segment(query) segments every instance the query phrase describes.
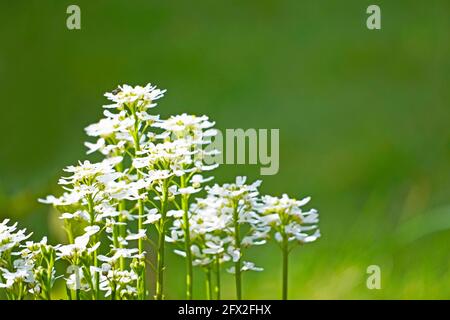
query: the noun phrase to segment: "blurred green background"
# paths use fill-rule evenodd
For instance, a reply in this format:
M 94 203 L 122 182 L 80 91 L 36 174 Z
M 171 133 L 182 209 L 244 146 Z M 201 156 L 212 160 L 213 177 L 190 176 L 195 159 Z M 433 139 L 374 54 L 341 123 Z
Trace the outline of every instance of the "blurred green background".
M 290 298 L 301 299 L 361 299 L 450 298 L 450 41 L 450 2 L 446 0 L 416 1 L 376 1 L 382 11 L 382 30 L 370 32 L 366 27 L 366 7 L 375 1 L 268 1 L 264 0 L 244 1 L 105 1 L 23 1 L 3 0 L 0 4 L 0 92 L 1 96 L 0 157 L 0 218 L 11 217 L 35 232 L 36 239 L 48 233 L 52 242 L 60 241 L 62 233 L 56 214 L 47 206 L 36 203 L 37 198 L 58 191 L 57 180 L 63 167 L 85 158 L 83 127 L 100 119 L 103 93 L 122 83 L 137 84 L 154 83 L 169 91 L 156 110 L 164 116 L 184 112 L 207 115 L 217 121 L 217 128 L 280 128 L 280 172 L 276 175 L 263 177 L 262 192 L 278 195 L 284 192 L 297 197 L 312 195 L 312 205 L 320 210 L 322 238 L 315 243 L 292 252 L 290 270 Z M 250 250 L 253 261 L 265 268 L 265 272 L 244 274 L 244 298 L 280 298 L 281 269 L 278 250 L 274 245 Z M 171 254 L 167 270 L 167 297 L 184 298 L 182 259 Z M 237 175 L 247 175 L 252 179 L 260 179 L 258 166 L 224 165 L 214 173 L 218 182 L 230 181 Z M 66 6 L 75 3 L 81 7 L 81 30 L 71 31 L 66 28 Z M 382 290 L 368 290 L 366 268 L 371 264 L 380 265 Z M 223 275 L 226 291 L 224 298 L 234 298 L 232 276 Z M 202 274 L 198 271 L 196 297 L 203 297 Z

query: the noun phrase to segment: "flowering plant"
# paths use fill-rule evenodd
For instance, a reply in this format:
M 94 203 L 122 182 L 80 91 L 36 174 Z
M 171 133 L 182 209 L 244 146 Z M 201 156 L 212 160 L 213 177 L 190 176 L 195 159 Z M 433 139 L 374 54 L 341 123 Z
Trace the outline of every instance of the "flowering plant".
M 193 267 L 201 267 L 205 273 L 206 294 L 209 299 L 221 297 L 221 272 L 223 264 L 235 278 L 236 298 L 242 299 L 242 273 L 246 271 L 263 271 L 246 258 L 246 250 L 253 245 L 264 245 L 273 237 L 280 246 L 283 258 L 283 282 L 282 298 L 287 299 L 288 254 L 295 244 L 304 244 L 315 240 L 321 235 L 317 229 L 318 215 L 317 210 L 301 211 L 310 198 L 298 201 L 285 195 L 281 197 L 261 196 L 258 189 L 262 181 L 246 183 L 246 177 L 237 177 L 234 183 L 206 186 L 213 178 L 207 174 L 219 164 L 206 165 L 204 160 L 220 151 L 208 147 L 217 133 L 208 117 L 183 114 L 164 119 L 149 112 L 166 92 L 149 84 L 144 87 L 124 85 L 105 95 L 112 103 L 104 106 L 103 118 L 85 128 L 87 135 L 96 141 L 85 143 L 88 155 L 97 151 L 104 159 L 95 163 L 85 160 L 64 169 L 67 174 L 58 181 L 64 191 L 60 196 L 48 196 L 39 202 L 53 205 L 60 213 L 67 236 L 67 244 L 49 245 L 46 238 L 38 242 L 27 241 L 32 235 L 5 220 L 0 225 L 0 288 L 5 289 L 8 299 L 50 299 L 55 281 L 64 281 L 68 299 L 148 299 L 150 287 L 147 280 L 151 270 L 155 273 L 154 299 L 164 299 L 164 279 L 166 244 L 174 246 L 174 252 L 186 259 L 186 299 L 193 299 Z M 67 265 L 66 274 L 56 275 L 55 263 Z M 149 247 L 156 253 L 156 264 L 152 263 Z M 149 232 L 152 228 L 157 232 L 157 239 L 152 239 Z

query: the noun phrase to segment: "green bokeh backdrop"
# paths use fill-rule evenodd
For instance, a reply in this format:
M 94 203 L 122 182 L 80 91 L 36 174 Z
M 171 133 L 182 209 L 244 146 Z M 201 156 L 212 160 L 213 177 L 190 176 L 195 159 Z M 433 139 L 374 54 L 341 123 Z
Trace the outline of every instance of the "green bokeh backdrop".
M 143 84 L 151 82 L 169 90 L 157 109 L 164 116 L 183 112 L 207 115 L 217 121 L 217 128 L 280 128 L 280 172 L 276 175 L 263 177 L 262 192 L 279 195 L 284 192 L 297 197 L 311 195 L 313 205 L 320 210 L 322 238 L 317 242 L 294 251 L 291 256 L 290 297 L 299 299 L 334 298 L 390 299 L 419 298 L 450 298 L 450 80 L 450 2 L 446 0 L 416 1 L 375 1 L 382 9 L 382 31 L 370 31 L 365 27 L 366 7 L 374 1 L 265 1 L 206 1 L 86 1 L 23 1 L 3 0 L 0 4 L 0 92 L 1 96 L 0 159 L 0 218 L 11 217 L 35 232 L 36 238 L 49 233 L 51 242 L 61 241 L 62 233 L 55 214 L 48 206 L 37 204 L 37 198 L 59 190 L 56 183 L 63 167 L 85 157 L 83 128 L 100 118 L 103 93 L 122 83 Z M 266 269 L 263 273 L 245 274 L 244 298 L 279 298 L 281 272 L 278 248 L 269 246 L 250 251 L 254 261 Z M 167 296 L 174 299 L 184 297 L 182 259 L 171 254 L 167 270 Z M 260 179 L 258 166 L 224 165 L 214 173 L 218 182 L 230 181 L 237 175 L 247 175 L 252 179 Z M 69 31 L 65 26 L 67 5 L 74 3 L 81 7 L 81 31 Z M 366 267 L 373 264 L 380 265 L 382 273 L 382 290 L 368 290 L 366 286 Z M 224 275 L 226 298 L 234 298 L 231 277 Z M 202 274 L 197 274 L 196 297 L 203 297 Z

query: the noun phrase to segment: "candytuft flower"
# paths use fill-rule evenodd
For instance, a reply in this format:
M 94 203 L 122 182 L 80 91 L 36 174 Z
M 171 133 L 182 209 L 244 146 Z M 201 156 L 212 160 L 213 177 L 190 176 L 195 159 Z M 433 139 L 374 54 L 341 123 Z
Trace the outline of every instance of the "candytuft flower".
M 310 202 L 310 196 L 301 200 L 290 198 L 285 194 L 280 198 L 265 195 L 262 199 L 262 203 L 258 209 L 263 216 L 263 221 L 273 229 L 275 240 L 280 243 L 280 247 L 282 251 L 283 259 L 283 279 L 282 298 L 287 299 L 288 256 L 290 252 L 295 244 L 303 244 L 316 241 L 320 236 L 320 232 L 317 226 L 318 221 L 318 210 L 312 209 L 304 212 L 301 208 Z
M 60 213 L 59 219 L 68 235 L 65 244 L 50 245 L 45 237 L 38 242 L 31 241 L 25 229 L 20 230 L 6 219 L 0 225 L 0 289 L 5 290 L 9 299 L 50 299 L 53 286 L 58 279 L 64 280 L 68 299 L 147 299 L 149 290 L 148 272 L 154 270 L 155 299 L 165 299 L 164 288 L 167 246 L 186 261 L 186 299 L 193 299 L 194 266 L 204 271 L 206 298 L 211 299 L 214 292 L 218 300 L 221 293 L 221 269 L 233 274 L 237 300 L 242 298 L 242 274 L 247 271 L 263 272 L 263 268 L 247 260 L 250 247 L 263 245 L 273 238 L 283 252 L 283 298 L 287 298 L 287 270 L 288 254 L 295 245 L 313 242 L 319 238 L 318 213 L 315 209 L 304 210 L 310 199 L 295 200 L 284 194 L 281 198 L 259 195 L 261 181 L 247 182 L 247 178 L 238 176 L 233 183 L 212 184 L 213 177 L 209 173 L 220 165 L 207 163 L 207 158 L 221 153 L 213 147 L 212 139 L 217 133 L 211 120 L 206 115 L 198 116 L 184 113 L 163 118 L 153 112 L 157 101 L 167 92 L 151 84 L 132 86 L 125 84 L 104 95 L 111 103 L 104 106 L 101 119 L 85 128 L 85 133 L 93 140 L 85 142 L 88 154 L 96 153 L 102 158 L 96 162 L 85 160 L 64 168 L 64 175 L 58 182 L 62 189 L 60 195 L 50 195 L 38 202 L 53 205 Z M 67 272 L 57 275 L 57 270 L 62 270 L 65 266 Z

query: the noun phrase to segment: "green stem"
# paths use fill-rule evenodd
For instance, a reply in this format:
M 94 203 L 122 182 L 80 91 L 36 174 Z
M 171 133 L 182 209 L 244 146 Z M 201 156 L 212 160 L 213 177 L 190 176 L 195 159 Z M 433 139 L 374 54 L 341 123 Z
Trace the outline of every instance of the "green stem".
M 73 262 L 74 270 L 75 273 L 76 271 L 75 280 L 75 284 L 76 282 L 75 289 L 75 298 L 76 300 L 80 300 L 80 288 L 78 288 L 78 284 L 81 284 L 81 280 L 80 273 L 78 268 L 80 268 L 79 265 L 79 258 L 77 257 L 76 256 Z
M 167 210 L 168 190 L 167 181 L 163 181 L 163 197 L 161 203 L 161 218 L 159 221 L 159 225 L 158 232 L 159 230 L 158 241 L 157 266 L 156 275 L 156 289 L 155 300 L 162 300 L 164 297 L 163 293 L 164 271 L 165 247 L 165 223 Z
M 123 220 L 122 212 L 126 209 L 124 200 L 123 200 L 119 202 L 119 219 L 118 217 L 119 223 L 125 222 Z M 125 226 L 121 224 L 118 227 L 118 236 L 122 238 L 126 237 L 125 236 Z M 121 256 L 119 260 L 120 265 L 120 269 L 123 270 L 125 269 L 125 261 L 124 257 Z M 123 246 L 121 242 L 119 242 L 119 248 L 123 248 Z
M 134 133 L 133 137 L 134 141 L 134 156 L 137 157 L 137 153 L 141 150 L 140 145 L 139 124 L 139 120 L 136 114 L 135 106 L 130 109 L 135 120 L 134 127 Z M 145 290 L 146 265 L 144 263 L 141 273 L 137 279 L 138 299 L 144 300 L 146 295 Z M 144 204 L 142 199 L 138 199 L 138 233 L 143 227 Z M 139 237 L 138 242 L 138 250 L 139 254 L 142 254 L 144 250 L 144 246 L 143 239 Z M 142 174 L 137 170 L 137 178 L 138 180 L 142 178 Z
M 288 248 L 288 239 L 286 235 L 283 236 L 282 249 L 282 300 L 287 300 L 288 284 L 288 257 L 289 253 Z
M 142 228 L 143 230 L 143 223 L 144 207 L 143 202 L 140 198 L 138 201 L 138 233 Z M 143 240 L 144 239 L 140 238 L 138 240 L 138 247 L 139 253 L 140 255 L 143 251 Z
M 181 195 L 182 199 L 183 220 L 184 226 L 184 238 L 185 242 L 186 262 L 186 299 L 191 301 L 193 290 L 193 272 L 192 253 L 191 249 L 190 228 L 189 218 L 188 201 L 188 195 Z M 186 185 L 186 181 L 183 175 L 180 179 L 180 187 L 185 189 Z
M 141 274 L 139 276 L 137 280 L 138 298 L 138 299 L 143 300 L 145 299 L 145 280 L 146 272 L 145 263 L 142 268 Z M 140 198 L 138 201 L 138 232 L 140 231 L 139 230 L 143 229 L 143 223 L 144 207 L 143 202 Z M 144 249 L 143 244 L 143 239 L 139 237 L 138 242 L 138 250 L 139 254 L 142 254 Z
M 66 285 L 66 293 L 68 300 L 72 300 L 72 290 L 70 290 Z
M 100 274 L 97 272 L 95 272 L 95 277 L 94 275 L 95 283 L 95 300 L 99 300 L 100 296 Z M 98 267 L 98 261 L 97 257 L 98 253 L 98 249 L 97 248 L 94 252 L 94 265 L 97 269 Z
M 115 248 L 119 248 L 118 231 L 119 233 L 118 227 L 117 225 L 113 225 L 112 232 L 113 239 L 113 243 Z
M 234 208 L 233 218 L 234 222 L 234 226 L 235 246 L 236 250 L 238 250 L 240 255 L 238 260 L 235 263 L 235 274 L 236 294 L 236 299 L 241 301 L 242 297 L 241 272 L 241 255 L 242 257 L 241 250 L 240 229 L 238 213 L 237 207 L 237 203 Z
M 111 300 L 116 300 L 116 286 L 115 282 L 113 283 L 112 284 L 112 289 L 111 296 Z
M 118 206 L 119 215 L 118 218 L 118 222 L 121 223 L 117 226 L 114 226 L 113 231 L 115 230 L 116 232 L 116 238 L 114 238 L 115 246 L 120 248 L 124 248 L 121 242 L 119 242 L 119 237 L 123 238 L 125 237 L 126 229 L 124 225 L 121 224 L 125 221 L 124 220 L 122 214 L 122 213 L 126 208 L 125 200 L 120 200 Z M 119 260 L 120 267 L 120 271 L 125 269 L 125 262 L 124 257 L 121 256 Z M 120 162 L 116 165 L 116 171 L 119 172 L 123 172 L 123 164 L 124 163 Z M 119 154 L 118 152 L 117 156 L 121 156 L 120 152 Z
M 18 288 L 18 296 L 17 300 L 22 300 L 23 287 L 23 283 L 22 280 L 20 280 Z
M 71 222 L 69 220 L 65 220 L 64 222 L 68 240 L 69 243 L 72 244 L 74 243 L 74 239 L 73 235 Z
M 47 276 L 46 283 L 46 296 L 47 300 L 51 300 L 52 279 L 53 275 L 52 274 L 54 263 L 53 249 L 51 249 L 52 251 L 49 259 L 47 262 L 47 273 L 46 278 Z
M 220 269 L 220 259 L 219 255 L 216 255 L 215 262 L 216 280 L 216 284 L 214 290 L 216 294 L 216 299 L 219 300 L 221 299 L 221 291 L 220 293 L 221 288 Z
M 211 300 L 212 298 L 212 293 L 211 276 L 211 267 L 209 266 L 207 266 L 205 272 L 206 277 L 205 281 L 206 287 L 206 298 L 207 300 Z
M 88 195 L 87 199 L 88 203 L 88 209 L 90 216 L 90 225 L 93 226 L 95 225 L 95 220 L 94 201 L 91 195 Z M 94 283 L 93 298 L 96 300 L 100 299 L 99 298 L 100 288 L 100 277 L 98 273 L 99 272 L 95 272 L 94 277 Z M 95 267 L 98 267 L 98 261 L 97 257 L 98 253 L 98 247 L 93 253 L 93 263 Z M 95 235 L 94 238 L 94 243 L 95 245 L 97 239 L 97 235 Z

